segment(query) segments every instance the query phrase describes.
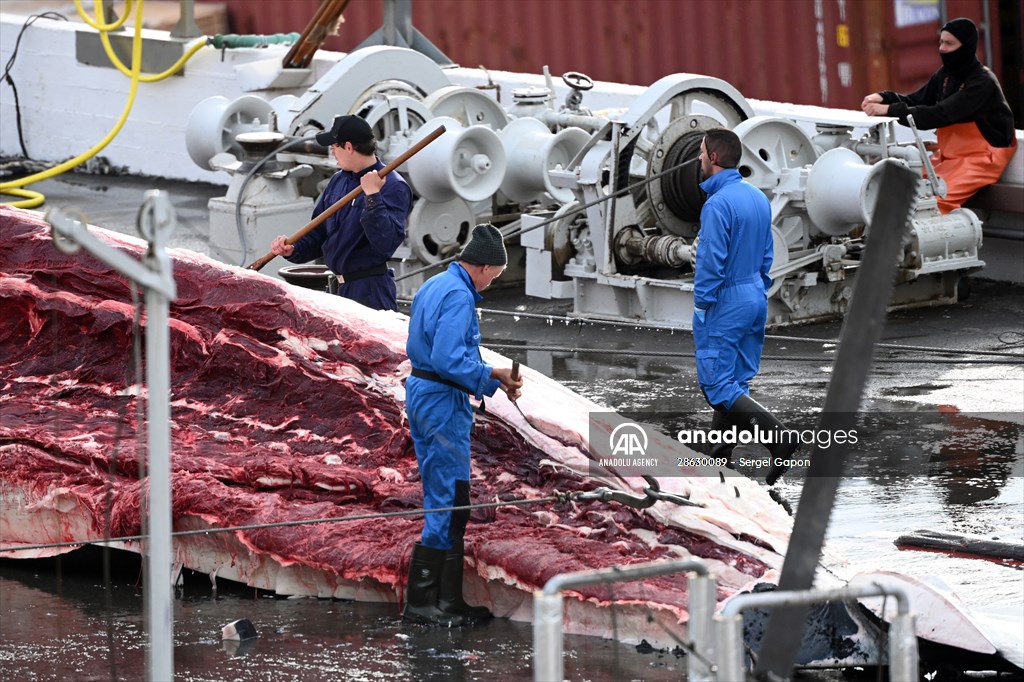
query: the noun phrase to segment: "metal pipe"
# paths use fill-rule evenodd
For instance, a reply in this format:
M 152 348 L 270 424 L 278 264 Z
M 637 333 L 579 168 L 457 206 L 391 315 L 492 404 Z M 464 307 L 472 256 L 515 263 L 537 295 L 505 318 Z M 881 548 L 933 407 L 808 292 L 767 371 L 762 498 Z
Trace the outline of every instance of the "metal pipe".
M 1016 227 L 1004 226 L 995 226 L 985 223 L 983 227 L 983 233 L 986 238 L 998 238 L 1016 241 L 1024 241 L 1024 231 Z
M 556 682 L 564 679 L 562 618 L 563 614 L 563 599 L 561 593 L 550 595 L 538 591 L 534 593 L 533 617 L 534 679 L 539 682 Z
M 169 298 L 155 288 L 148 288 L 145 293 L 147 315 L 146 336 L 148 477 L 148 510 L 149 552 L 146 566 L 148 623 L 150 644 L 148 655 L 149 680 L 173 680 L 173 631 L 171 510 L 170 423 L 170 387 Z M 174 226 L 174 215 L 167 193 L 149 189 L 140 212 L 140 231 L 151 243 L 144 263 L 159 275 L 171 276 L 171 266 L 164 250 L 165 242 Z M 152 221 L 148 227 L 143 223 Z
M 168 403 L 169 387 L 169 341 L 168 336 L 169 300 L 154 289 L 147 289 L 145 295 L 147 315 L 146 334 L 146 371 L 147 381 L 148 503 L 146 511 L 149 539 L 146 566 L 146 582 L 149 638 L 148 669 L 150 680 L 173 679 L 173 633 L 171 585 L 172 552 L 170 535 L 172 526 L 171 520 L 169 407 Z
M 924 163 L 917 148 L 898 145 L 884 145 L 876 143 L 866 142 L 856 142 L 851 146 L 852 150 L 862 156 L 896 157 L 902 159 L 913 167 L 922 167 Z
M 982 0 L 982 25 L 984 32 L 984 43 L 985 65 L 991 69 L 993 66 L 993 57 L 992 48 L 991 29 L 992 25 L 989 4 L 989 0 Z
M 144 288 L 147 311 L 146 336 L 147 429 L 148 459 L 148 551 L 143 551 L 146 558 L 146 620 L 149 642 L 147 657 L 147 676 L 149 680 L 173 680 L 173 605 L 172 600 L 170 442 L 169 302 L 177 296 L 171 262 L 165 246 L 175 226 L 174 210 L 165 191 L 149 190 L 139 213 L 138 229 L 150 245 L 142 262 L 101 241 L 89 232 L 84 221 L 70 219 L 58 209 L 48 211 L 45 218 L 55 231 L 73 244 L 54 243 L 67 253 L 72 245 L 83 246 L 95 257 Z
M 549 110 L 545 110 L 536 115 L 539 119 L 549 126 L 572 127 L 576 127 L 592 131 L 598 131 L 608 122 L 609 118 L 598 116 L 590 116 L 579 114 L 561 113 Z
M 721 614 L 714 617 L 714 624 L 717 655 L 716 659 L 717 667 L 716 673 L 717 679 L 723 682 L 739 682 L 746 679 L 746 670 L 744 658 L 743 621 L 742 615 L 727 615 Z
M 559 681 L 564 680 L 562 616 L 562 591 L 573 587 L 633 580 L 679 572 L 691 572 L 708 579 L 710 586 L 704 585 L 698 587 L 698 599 L 705 600 L 708 588 L 714 596 L 714 579 L 710 578 L 707 568 L 702 562 L 692 559 L 682 559 L 673 561 L 644 563 L 623 567 L 612 567 L 591 571 L 583 571 L 556 575 L 547 581 L 542 591 L 534 591 L 534 679 L 539 682 Z M 706 604 L 701 604 L 697 610 L 707 613 Z M 692 604 L 690 626 L 693 627 Z M 691 604 L 694 597 L 691 586 Z M 705 626 L 706 633 L 710 626 Z
M 916 145 L 922 158 L 929 182 L 935 196 L 945 197 L 945 187 L 940 187 L 939 179 L 935 172 L 929 155 L 928 155 L 918 130 L 913 116 L 908 114 L 906 119 L 914 135 Z
M 707 567 L 701 562 L 691 559 L 636 564 L 624 567 L 615 566 L 599 570 L 560 574 L 549 579 L 543 589 L 543 594 L 550 595 L 558 594 L 568 588 L 597 584 L 627 581 L 684 571 L 694 572 L 702 576 L 709 576 Z
M 898 614 L 891 623 L 888 640 L 889 646 L 889 679 L 893 682 L 914 682 L 920 678 L 918 647 L 918 642 L 915 630 L 915 623 L 913 614 Z
M 688 586 L 688 634 L 692 649 L 687 658 L 687 681 L 692 682 L 711 682 L 716 678 L 711 664 L 715 659 L 716 646 L 714 641 L 715 633 L 713 629 L 712 622 L 717 602 L 715 578 L 704 575 L 698 575 L 689 579 Z
M 832 601 L 847 601 L 864 597 L 877 596 L 895 596 L 898 604 L 898 613 L 902 615 L 909 614 L 909 596 L 906 590 L 898 586 L 886 587 L 876 584 L 860 587 L 845 587 L 825 590 L 789 591 L 778 591 L 744 594 L 735 597 L 729 601 L 721 611 L 721 616 L 734 615 L 750 607 L 769 607 L 803 605 Z

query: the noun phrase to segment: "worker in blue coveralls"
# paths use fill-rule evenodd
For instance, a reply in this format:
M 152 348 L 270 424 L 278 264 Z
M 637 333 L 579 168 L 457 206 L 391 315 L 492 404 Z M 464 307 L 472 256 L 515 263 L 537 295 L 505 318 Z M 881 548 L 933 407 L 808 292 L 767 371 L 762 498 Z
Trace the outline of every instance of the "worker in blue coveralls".
M 397 311 L 397 292 L 393 270 L 386 265 L 404 239 L 407 221 L 412 205 L 412 192 L 405 180 L 395 171 L 382 178 L 377 173 L 385 166 L 376 156 L 376 142 L 369 124 L 358 115 L 335 116 L 331 130 L 316 134 L 316 142 L 328 148 L 341 170 L 333 175 L 313 210 L 314 219 L 357 187 L 362 187 L 363 193 L 293 245 L 287 245 L 285 235 L 277 236 L 271 243 L 271 252 L 295 263 L 305 263 L 322 256 L 327 266 L 337 277 L 339 285 L 336 293 L 373 309 Z
M 734 426 L 739 430 L 753 431 L 756 424 L 761 432 L 785 430 L 785 425 L 749 396 L 749 384 L 758 371 L 764 341 L 767 316 L 767 291 L 772 281 L 769 274 L 773 259 L 773 242 L 770 203 L 762 191 L 743 180 L 736 168 L 742 153 L 741 141 L 734 132 L 721 128 L 707 130 L 699 150 L 703 181 L 700 186 L 708 195 L 701 212 L 695 268 L 693 329 L 698 380 L 705 399 L 714 410 L 712 429 L 726 430 Z M 767 446 L 773 458 L 787 456 L 795 449 L 786 443 L 775 442 Z M 769 483 L 774 483 L 784 470 L 769 471 Z M 783 440 L 778 432 L 773 440 Z
M 474 418 L 469 396 L 481 400 L 502 388 L 510 400 L 517 400 L 523 380 L 512 377 L 512 368 L 495 368 L 483 361 L 479 351 L 480 335 L 476 307 L 481 293 L 505 270 L 507 255 L 500 232 L 490 224 L 476 225 L 470 241 L 446 271 L 429 279 L 416 293 L 411 308 L 407 352 L 413 369 L 406 385 L 406 409 L 422 482 L 425 510 L 470 505 L 470 436 Z M 471 607 L 462 599 L 464 534 L 470 511 L 425 513 L 421 542 L 415 544 L 409 570 L 404 620 L 427 624 L 459 625 L 492 616 L 487 607 Z

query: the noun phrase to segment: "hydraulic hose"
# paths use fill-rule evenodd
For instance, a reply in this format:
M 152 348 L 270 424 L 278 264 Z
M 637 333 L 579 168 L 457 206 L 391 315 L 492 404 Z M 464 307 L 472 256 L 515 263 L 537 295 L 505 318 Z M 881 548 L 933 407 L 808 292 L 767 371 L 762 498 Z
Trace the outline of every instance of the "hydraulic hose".
M 45 171 L 11 181 L 0 183 L 0 193 L 25 199 L 9 203 L 16 208 L 34 208 L 45 203 L 45 196 L 41 193 L 31 190 L 21 189 L 27 185 L 54 177 L 68 171 L 96 155 L 110 143 L 122 129 L 133 106 L 140 81 L 151 82 L 165 78 L 174 73 L 201 48 L 206 44 L 205 39 L 196 43 L 169 69 L 165 73 L 154 76 L 141 76 L 142 52 L 142 18 L 143 0 L 128 0 L 124 17 L 118 21 L 111 24 L 95 23 L 85 13 L 80 0 L 75 0 L 76 7 L 84 20 L 99 31 L 106 51 L 113 64 L 131 79 L 128 98 L 124 108 L 117 122 L 104 138 L 86 152 Z M 132 45 L 132 69 L 126 70 L 111 49 L 106 32 L 119 28 L 127 18 L 133 2 L 135 2 L 135 24 Z
M 118 21 L 112 24 L 98 24 L 93 22 L 82 7 L 82 0 L 75 0 L 76 9 L 85 22 L 99 31 L 102 44 L 105 52 L 112 65 L 126 76 L 131 77 L 131 71 L 121 61 L 113 49 L 109 37 L 109 32 L 119 29 L 128 16 L 128 12 Z M 139 77 L 140 82 L 155 82 L 166 79 L 180 70 L 188 60 L 206 44 L 206 38 L 193 45 L 170 67 L 162 73 L 141 75 Z M 143 0 L 138 0 L 140 10 Z M 141 22 L 141 11 L 137 20 Z
M 99 8 L 96 8 L 98 20 L 94 21 L 82 8 L 80 0 L 75 0 L 76 8 L 80 16 L 86 24 L 100 32 L 117 30 L 122 27 L 131 13 L 132 5 L 134 0 L 126 0 L 123 16 L 115 22 L 110 24 L 104 24 L 99 16 Z M 98 0 L 94 0 L 94 7 L 96 7 Z
M 13 202 L 11 205 L 18 208 L 33 208 L 42 204 L 45 200 L 45 195 L 30 190 L 18 189 L 30 184 L 53 177 L 73 168 L 98 153 L 118 134 L 126 121 L 137 92 L 141 67 L 142 42 L 141 37 L 143 0 L 138 0 L 136 6 L 136 20 L 132 51 L 132 61 L 133 67 L 130 73 L 131 79 L 128 101 L 120 118 L 108 134 L 88 151 L 46 171 L 8 182 L 0 183 L 0 192 L 27 198 L 26 201 Z
M 293 32 L 292 33 L 263 35 L 255 34 L 240 35 L 234 34 L 218 34 L 208 39 L 207 43 L 217 49 L 246 48 L 259 48 L 274 44 L 286 44 L 293 43 L 300 39 L 301 34 Z

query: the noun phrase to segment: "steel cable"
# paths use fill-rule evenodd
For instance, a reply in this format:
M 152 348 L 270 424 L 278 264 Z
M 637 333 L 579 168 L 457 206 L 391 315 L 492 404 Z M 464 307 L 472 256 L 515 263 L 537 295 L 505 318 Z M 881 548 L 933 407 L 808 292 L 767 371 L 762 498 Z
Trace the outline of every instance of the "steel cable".
M 417 509 L 395 512 L 384 512 L 338 517 L 330 517 L 259 524 L 252 524 L 219 528 L 201 529 L 171 532 L 174 538 L 215 533 L 257 530 L 349 521 L 369 520 L 423 515 L 429 513 L 450 512 L 544 503 L 561 503 L 573 501 L 577 492 L 557 493 L 548 497 L 466 505 L 433 509 Z M 71 542 L 45 543 L 30 545 L 20 545 L 16 548 L 0 549 L 0 559 L 6 553 L 32 550 L 74 547 L 90 544 L 107 544 L 115 542 L 127 542 L 144 541 L 150 538 L 148 534 L 133 535 L 108 538 L 98 538 Z
M 691 358 L 695 357 L 694 352 L 678 351 L 649 351 L 630 349 L 586 348 L 552 346 L 483 343 L 483 345 L 492 350 L 544 351 L 577 354 L 623 355 L 638 357 L 677 358 Z M 872 359 L 873 363 L 894 364 L 974 364 L 1024 366 L 1024 357 L 1020 360 L 1004 360 L 941 358 L 904 358 L 882 357 Z M 832 358 L 825 357 L 775 355 L 762 355 L 760 359 L 785 362 L 831 362 Z
M 477 308 L 479 314 L 501 315 L 527 319 L 539 319 L 552 323 L 575 324 L 580 326 L 601 324 L 612 326 L 666 331 L 673 335 L 675 332 L 690 333 L 687 329 L 666 327 L 649 323 L 594 319 L 586 319 L 561 315 L 494 309 Z M 949 355 L 962 355 L 991 356 L 1016 359 L 1024 363 L 1024 353 L 1009 351 L 987 350 L 974 350 L 958 348 L 942 348 L 879 342 L 876 347 L 894 351 L 910 351 Z M 766 334 L 766 340 L 786 341 L 838 346 L 839 340 Z M 1006 341 L 1004 337 L 1020 333 L 1012 331 L 1000 333 L 999 340 L 1006 345 L 1014 345 L 1015 342 Z M 551 348 L 521 346 L 522 350 L 556 350 Z M 567 352 L 588 352 L 589 349 L 558 349 Z M 398 299 L 400 304 L 409 305 L 412 301 L 408 299 Z M 503 346 L 484 344 L 490 348 L 499 348 Z M 640 355 L 644 351 L 630 351 L 630 353 Z M 916 362 L 932 362 L 935 360 L 919 360 Z M 773 359 L 777 356 L 764 356 L 765 359 Z M 669 353 L 653 353 L 651 354 L 672 355 Z M 506 347 L 512 350 L 515 346 L 510 345 Z M 613 352 L 594 350 L 590 352 Z

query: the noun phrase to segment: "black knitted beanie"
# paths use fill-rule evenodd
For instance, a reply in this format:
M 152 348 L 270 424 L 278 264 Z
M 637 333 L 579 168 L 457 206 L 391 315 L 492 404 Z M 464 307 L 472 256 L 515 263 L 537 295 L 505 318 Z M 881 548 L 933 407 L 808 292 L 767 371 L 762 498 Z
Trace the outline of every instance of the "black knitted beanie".
M 461 252 L 459 259 L 466 262 L 482 265 L 507 265 L 507 254 L 500 231 L 490 223 L 482 223 L 475 227 L 470 241 Z

